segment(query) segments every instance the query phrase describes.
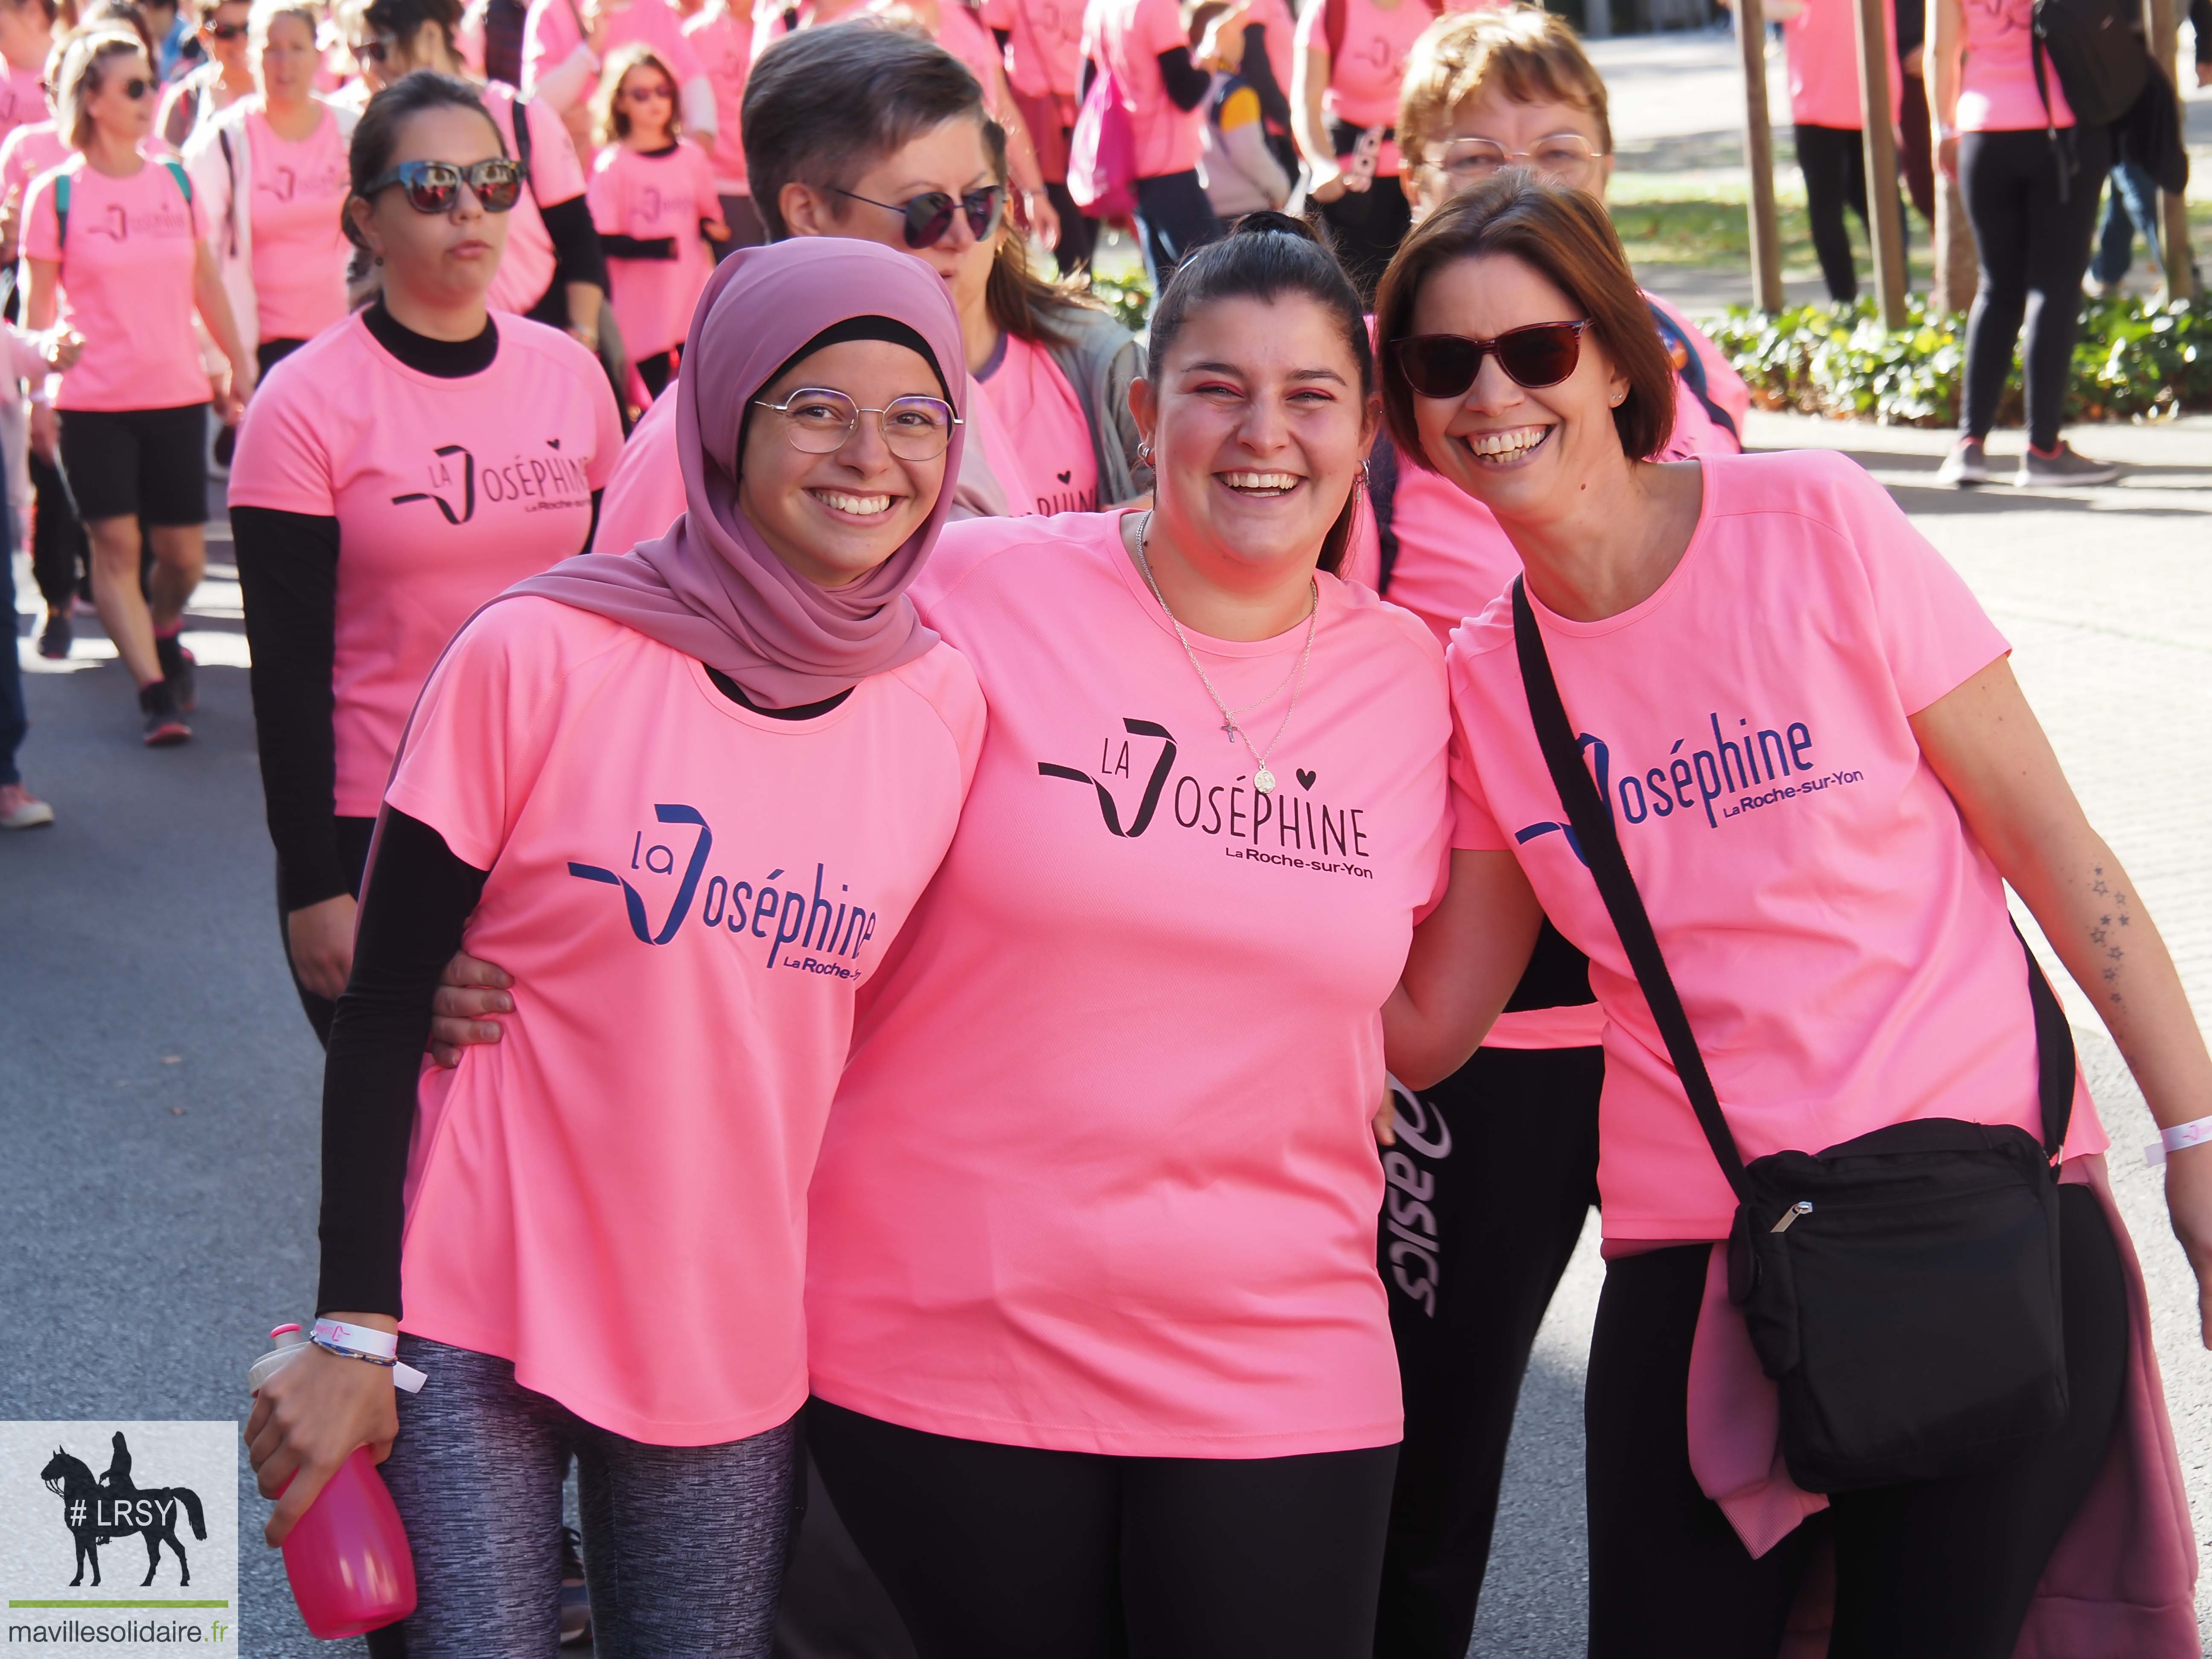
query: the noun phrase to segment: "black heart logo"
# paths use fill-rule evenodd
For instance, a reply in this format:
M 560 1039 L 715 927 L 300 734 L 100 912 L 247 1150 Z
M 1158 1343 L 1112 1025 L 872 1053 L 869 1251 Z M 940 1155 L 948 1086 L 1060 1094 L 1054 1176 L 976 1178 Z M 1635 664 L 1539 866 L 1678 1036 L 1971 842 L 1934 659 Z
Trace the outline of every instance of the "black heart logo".
M 1070 471 L 1061 471 L 1056 474 L 1057 479 L 1064 484 L 1070 483 L 1072 479 L 1072 468 Z
M 557 451 L 561 447 L 561 441 L 556 438 L 549 438 L 546 441 L 549 446 Z
M 1317 773 L 1312 770 L 1299 769 L 1295 774 L 1303 789 L 1310 790 L 1317 777 Z

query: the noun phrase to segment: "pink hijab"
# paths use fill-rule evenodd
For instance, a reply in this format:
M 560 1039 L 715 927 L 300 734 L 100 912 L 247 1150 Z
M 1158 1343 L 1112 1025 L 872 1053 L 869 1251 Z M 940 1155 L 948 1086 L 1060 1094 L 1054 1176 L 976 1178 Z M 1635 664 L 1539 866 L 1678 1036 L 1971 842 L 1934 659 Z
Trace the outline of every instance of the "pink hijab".
M 821 700 L 923 654 L 937 641 L 906 596 L 951 510 L 965 428 L 957 425 L 945 458 L 945 483 L 925 523 L 883 563 L 848 586 L 825 590 L 789 570 L 737 507 L 737 452 L 748 404 L 791 358 L 828 327 L 855 318 L 880 317 L 908 326 L 929 344 L 957 414 L 968 384 L 960 324 L 942 278 L 920 260 L 876 244 L 837 238 L 805 238 L 739 250 L 720 264 L 696 307 L 677 386 L 676 441 L 687 509 L 663 537 L 620 555 L 582 554 L 509 588 L 506 596 L 538 595 L 607 617 L 726 673 L 763 707 L 787 708 Z

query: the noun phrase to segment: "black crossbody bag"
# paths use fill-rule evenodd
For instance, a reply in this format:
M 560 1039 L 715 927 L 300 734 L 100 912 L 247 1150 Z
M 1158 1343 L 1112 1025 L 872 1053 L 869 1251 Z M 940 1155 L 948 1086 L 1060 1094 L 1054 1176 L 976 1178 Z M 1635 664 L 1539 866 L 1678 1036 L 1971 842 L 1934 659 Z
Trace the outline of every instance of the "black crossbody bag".
M 1553 783 L 1703 1131 L 1739 1202 L 1729 1243 L 1729 1282 L 1765 1371 L 1780 1389 L 1782 1451 L 1793 1481 L 1808 1492 L 1838 1492 L 1939 1478 L 2003 1457 L 2060 1425 L 2069 1406 L 2063 1338 L 2056 1159 L 2070 1118 L 2075 1061 L 2070 1029 L 2032 952 L 2026 958 L 2038 1041 L 2042 1143 L 2019 1127 L 1937 1117 L 1900 1122 L 1816 1152 L 1789 1151 L 1742 1162 L 1621 849 L 1610 811 L 1582 761 L 1522 580 L 1512 589 L 1516 650 L 1530 713 Z

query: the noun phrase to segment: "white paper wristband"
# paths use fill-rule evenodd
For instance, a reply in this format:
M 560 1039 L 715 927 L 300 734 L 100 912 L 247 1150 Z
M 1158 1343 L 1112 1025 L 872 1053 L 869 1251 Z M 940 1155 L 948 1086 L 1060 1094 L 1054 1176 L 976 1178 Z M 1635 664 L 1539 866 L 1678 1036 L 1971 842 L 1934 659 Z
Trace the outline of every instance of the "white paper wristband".
M 2212 1139 L 2212 1115 L 2162 1130 L 2160 1140 L 2147 1144 L 2144 1152 L 2146 1165 L 2154 1166 L 2163 1164 L 2168 1154 Z

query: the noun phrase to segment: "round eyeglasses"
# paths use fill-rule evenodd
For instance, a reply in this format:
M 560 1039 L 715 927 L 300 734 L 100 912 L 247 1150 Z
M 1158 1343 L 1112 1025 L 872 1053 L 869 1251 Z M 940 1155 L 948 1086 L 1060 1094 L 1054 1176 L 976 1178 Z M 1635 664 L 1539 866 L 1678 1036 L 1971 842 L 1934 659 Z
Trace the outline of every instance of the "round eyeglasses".
M 783 415 L 787 439 L 794 448 L 810 454 L 836 453 L 850 439 L 861 414 L 877 414 L 885 446 L 896 458 L 916 463 L 943 456 L 961 419 L 943 399 L 921 395 L 899 398 L 880 409 L 864 408 L 842 392 L 823 388 L 802 388 L 791 392 L 781 404 L 755 400 L 755 405 Z
M 1606 155 L 1579 133 L 1565 132 L 1541 137 L 1528 150 L 1511 150 L 1496 140 L 1476 137 L 1455 138 L 1442 146 L 1428 146 L 1427 164 L 1443 172 L 1458 190 L 1483 183 L 1505 167 L 1525 164 L 1553 182 L 1573 186 L 1583 185 Z

